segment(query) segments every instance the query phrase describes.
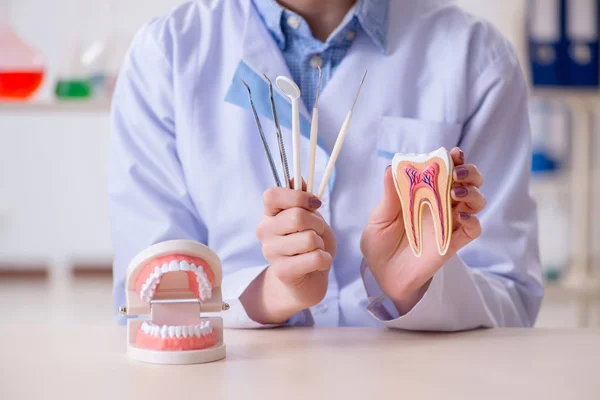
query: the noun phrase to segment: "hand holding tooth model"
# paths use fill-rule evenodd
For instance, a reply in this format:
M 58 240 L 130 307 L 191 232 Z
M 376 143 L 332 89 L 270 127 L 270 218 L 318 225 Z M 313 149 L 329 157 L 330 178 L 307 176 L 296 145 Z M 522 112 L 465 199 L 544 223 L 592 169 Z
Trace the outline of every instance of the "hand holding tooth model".
M 383 198 L 370 217 L 361 239 L 361 250 L 375 278 L 383 291 L 394 303 L 400 313 L 409 312 L 424 294 L 433 276 L 451 256 L 481 235 L 481 226 L 476 214 L 484 209 L 486 201 L 479 189 L 483 183 L 483 177 L 474 165 L 466 164 L 461 149 L 455 148 L 448 153 L 444 148 L 428 155 L 396 155 L 393 165 L 385 171 Z

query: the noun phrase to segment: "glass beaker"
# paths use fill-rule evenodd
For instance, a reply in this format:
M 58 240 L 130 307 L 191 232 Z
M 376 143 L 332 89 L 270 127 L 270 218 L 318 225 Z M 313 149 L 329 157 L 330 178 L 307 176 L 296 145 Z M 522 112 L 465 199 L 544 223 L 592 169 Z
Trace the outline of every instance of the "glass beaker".
M 5 100 L 25 100 L 30 98 L 39 88 L 43 80 L 45 73 L 45 64 L 43 55 L 38 51 L 19 37 L 13 28 L 5 21 L 0 20 L 0 99 Z

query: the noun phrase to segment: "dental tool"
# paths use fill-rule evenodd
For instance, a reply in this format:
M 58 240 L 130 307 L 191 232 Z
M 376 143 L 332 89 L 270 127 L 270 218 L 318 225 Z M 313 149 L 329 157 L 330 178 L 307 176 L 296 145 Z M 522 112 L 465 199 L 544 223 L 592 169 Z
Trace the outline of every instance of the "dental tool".
M 277 171 L 276 167 L 263 131 L 252 97 L 250 88 L 247 83 L 243 80 L 241 80 L 248 92 L 249 101 L 255 118 L 256 123 L 263 145 L 264 149 L 270 165 L 277 187 L 281 187 L 281 183 Z
M 319 66 L 319 81 L 316 93 L 316 97 L 315 104 L 313 108 L 310 137 L 309 157 L 308 162 L 308 176 L 307 191 L 310 193 L 313 193 L 314 179 L 315 159 L 317 142 L 318 132 L 318 103 L 320 90 L 322 82 L 322 71 Z
M 222 318 L 213 314 L 229 309 L 229 305 L 223 302 L 221 286 L 222 282 L 222 267 L 218 256 L 207 246 L 191 240 L 173 240 L 155 244 L 137 254 L 131 261 L 126 273 L 125 292 L 126 304 L 120 308 L 120 314 L 135 317 L 127 319 L 127 355 L 137 361 L 159 364 L 199 364 L 223 359 L 226 355 L 226 347 L 224 342 Z
M 349 126 L 352 116 L 355 107 L 362 87 L 368 71 L 365 71 L 356 94 L 353 104 L 344 121 L 340 130 L 326 168 L 317 196 L 321 200 L 326 189 L 336 161 L 339 155 L 345 138 L 348 132 Z
M 301 191 L 302 187 L 301 154 L 301 146 L 299 120 L 299 99 L 301 95 L 299 87 L 290 78 L 283 76 L 276 77 L 276 83 L 279 89 L 290 99 L 292 106 L 292 124 L 293 146 L 294 181 L 294 190 Z
M 285 187 L 290 189 L 290 181 L 291 179 L 287 159 L 283 138 L 278 118 L 275 104 L 274 100 L 274 96 L 272 83 L 265 73 L 263 74 L 264 78 L 268 81 L 269 87 L 270 101 L 272 112 L 274 122 L 278 141 L 280 156 L 282 167 L 285 179 Z

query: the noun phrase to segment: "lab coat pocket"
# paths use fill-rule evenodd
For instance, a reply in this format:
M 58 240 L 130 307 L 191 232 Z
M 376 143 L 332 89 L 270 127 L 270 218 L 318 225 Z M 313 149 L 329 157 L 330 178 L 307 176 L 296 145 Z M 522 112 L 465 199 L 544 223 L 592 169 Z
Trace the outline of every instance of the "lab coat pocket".
M 449 150 L 458 144 L 462 130 L 462 124 L 457 124 L 396 117 L 384 116 L 380 122 L 378 141 L 378 155 L 383 158 L 392 159 L 395 153 L 428 153 L 443 147 Z

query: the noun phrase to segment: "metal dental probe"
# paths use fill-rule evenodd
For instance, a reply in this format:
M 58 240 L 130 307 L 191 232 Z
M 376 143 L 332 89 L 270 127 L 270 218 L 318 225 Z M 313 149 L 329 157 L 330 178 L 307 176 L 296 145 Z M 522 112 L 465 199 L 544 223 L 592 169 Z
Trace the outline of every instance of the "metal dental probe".
M 269 85 L 269 90 L 271 107 L 278 141 L 279 147 L 280 156 L 285 179 L 285 187 L 290 189 L 290 181 L 291 179 L 287 159 L 283 138 L 278 118 L 275 104 L 274 99 L 273 88 L 272 83 L 265 73 L 263 74 L 264 78 L 268 81 Z
M 243 80 L 241 80 L 245 87 L 247 88 L 249 100 L 255 119 L 256 123 L 263 145 L 266 154 L 274 177 L 276 182 L 277 187 L 281 187 L 281 183 L 270 150 L 263 131 L 259 118 L 252 99 L 251 91 L 247 83 Z

